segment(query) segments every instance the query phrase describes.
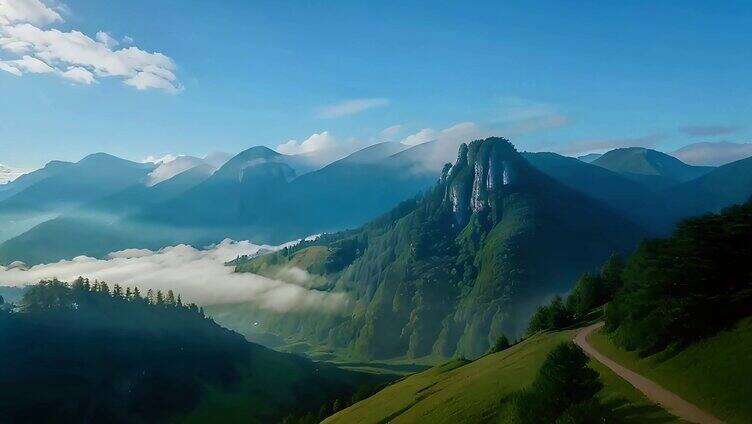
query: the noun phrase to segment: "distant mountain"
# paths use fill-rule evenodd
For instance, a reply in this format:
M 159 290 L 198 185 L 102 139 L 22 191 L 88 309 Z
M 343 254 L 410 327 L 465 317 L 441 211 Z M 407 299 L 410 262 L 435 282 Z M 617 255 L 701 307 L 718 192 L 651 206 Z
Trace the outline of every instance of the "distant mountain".
M 602 156 L 602 154 L 596 153 L 592 153 L 578 157 L 576 158 L 580 160 L 587 163 L 591 163 Z
M 0 263 L 8 263 L 17 259 L 29 264 L 46 263 L 83 255 L 94 257 L 102 257 L 111 252 L 137 246 L 157 248 L 170 244 L 172 238 L 169 229 L 157 226 L 153 227 L 130 225 L 127 219 L 131 214 L 137 213 L 149 206 L 168 201 L 206 180 L 212 174 L 213 168 L 205 164 L 190 169 L 154 186 L 147 186 L 142 184 L 131 186 L 118 193 L 86 203 L 59 216 L 41 223 L 21 234 L 8 240 L 0 246 Z
M 688 181 L 703 175 L 711 171 L 713 167 L 701 167 L 688 165 L 673 157 L 659 151 L 638 147 L 630 147 L 611 150 L 592 162 L 593 164 L 621 174 L 655 189 L 666 188 L 679 183 Z
M 264 147 L 251 148 L 234 157 L 204 182 L 175 199 L 147 210 L 137 218 L 142 223 L 167 224 L 190 230 L 204 238 L 193 242 L 203 243 L 226 237 L 249 238 L 261 242 L 277 243 L 325 231 L 334 231 L 361 224 L 392 207 L 398 202 L 415 195 L 434 181 L 438 173 L 410 172 L 395 152 L 403 149 L 391 143 L 383 143 L 362 150 L 317 170 L 300 175 L 295 170 L 295 157 L 280 154 Z
M 746 202 L 752 195 L 752 157 L 721 166 L 701 177 L 672 188 L 665 193 L 667 200 L 673 204 L 680 218 L 711 212 L 718 212 L 725 207 Z
M 668 232 L 675 219 L 667 212 L 672 208 L 659 193 L 634 180 L 629 177 L 593 164 L 586 163 L 578 159 L 547 152 L 538 153 L 523 153 L 523 155 L 534 167 L 572 189 L 603 202 L 630 219 L 656 234 Z
M 0 201 L 12 196 L 37 182 L 64 170 L 73 163 L 68 162 L 58 161 L 51 161 L 42 168 L 22 175 L 12 181 L 2 185 L 0 185 Z
M 671 155 L 690 165 L 707 166 L 719 166 L 739 160 L 752 157 L 752 143 L 711 142 L 702 142 L 688 145 L 681 148 L 671 153 Z
M 419 199 L 405 202 L 389 213 L 356 230 L 329 235 L 299 246 L 298 250 L 275 253 L 270 260 L 263 256 L 238 269 L 265 269 L 253 264 L 258 261 L 267 261 L 277 267 L 306 263 L 307 272 L 322 274 L 331 284 L 330 289 L 350 295 L 351 314 L 344 318 L 289 314 L 277 315 L 240 309 L 215 307 L 211 312 L 228 325 L 246 322 L 260 322 L 256 331 L 267 331 L 292 340 L 302 339 L 348 350 L 366 358 L 481 355 L 501 333 L 513 338 L 522 333 L 534 308 L 549 296 L 568 290 L 581 273 L 590 269 L 613 252 L 631 248 L 645 231 L 599 202 L 564 186 L 533 167 L 505 139 L 489 138 L 461 146 L 455 165 L 445 167 L 437 184 Z M 237 330 L 254 331 L 246 326 Z
M 57 211 L 73 207 L 81 203 L 116 193 L 130 186 L 145 183 L 147 176 L 154 168 L 154 164 L 145 164 L 133 162 L 102 153 L 98 153 L 87 156 L 75 164 L 65 165 L 60 169 L 60 164 L 56 164 L 56 171 L 42 179 L 34 182 L 19 192 L 0 202 L 0 213 L 32 211 L 40 212 Z

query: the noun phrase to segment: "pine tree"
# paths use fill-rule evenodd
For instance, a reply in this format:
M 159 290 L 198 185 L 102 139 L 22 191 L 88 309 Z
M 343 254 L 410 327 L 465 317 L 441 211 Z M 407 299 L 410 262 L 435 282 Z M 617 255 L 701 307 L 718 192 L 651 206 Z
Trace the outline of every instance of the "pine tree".
M 148 289 L 146 296 L 146 299 L 149 304 L 155 304 L 155 297 L 154 293 L 152 289 Z
M 172 290 L 168 290 L 167 295 L 165 301 L 168 306 L 175 306 L 176 304 L 174 293 Z
M 132 297 L 132 299 L 137 301 L 142 300 L 141 294 L 139 289 L 137 288 L 139 287 L 134 287 Z
M 177 298 L 176 303 L 178 307 L 183 307 L 183 305 L 180 294 L 178 294 Z
M 122 288 L 119 284 L 115 284 L 113 287 L 113 291 L 112 294 L 113 298 L 120 299 L 124 298 L 123 297 L 123 293 Z
M 162 290 L 157 290 L 156 297 L 156 304 L 159 305 L 164 305 L 164 296 L 161 291 Z
M 125 293 L 125 299 L 130 300 L 131 300 L 132 296 L 132 292 L 130 287 L 127 287 Z

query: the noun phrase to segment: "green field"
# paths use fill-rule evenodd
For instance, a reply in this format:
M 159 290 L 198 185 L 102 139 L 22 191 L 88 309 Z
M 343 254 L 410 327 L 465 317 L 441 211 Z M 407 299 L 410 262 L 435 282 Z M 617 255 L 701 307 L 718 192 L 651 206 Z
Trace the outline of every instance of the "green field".
M 592 335 L 589 340 L 593 346 L 606 355 L 637 372 L 653 380 L 703 409 L 730 423 L 752 423 L 752 317 L 740 321 L 734 328 L 692 345 L 674 356 L 668 356 L 664 353 L 641 359 L 636 353 L 624 351 L 611 343 L 606 334 L 599 332 Z
M 472 362 L 459 359 L 451 361 L 418 374 L 412 375 L 392 384 L 375 395 L 350 407 L 327 419 L 325 423 L 404 423 L 429 422 L 433 424 L 446 423 L 472 423 L 505 422 L 507 401 L 512 393 L 531 384 L 546 356 L 558 343 L 571 340 L 575 334 L 574 330 L 538 334 L 504 351 L 482 357 Z M 653 423 L 676 422 L 674 418 L 658 407 L 652 404 L 628 384 L 624 382 L 604 367 L 593 364 L 606 386 L 601 393 L 602 399 L 616 406 L 619 412 L 628 422 L 641 423 Z

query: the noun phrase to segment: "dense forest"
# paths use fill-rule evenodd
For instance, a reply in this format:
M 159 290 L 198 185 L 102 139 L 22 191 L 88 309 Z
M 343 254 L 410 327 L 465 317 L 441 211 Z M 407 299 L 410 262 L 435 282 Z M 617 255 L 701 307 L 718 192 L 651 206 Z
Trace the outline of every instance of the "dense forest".
M 246 422 L 273 422 L 294 411 L 307 411 L 366 386 L 372 379 L 287 354 L 281 354 L 247 342 L 241 335 L 220 326 L 205 316 L 202 309 L 193 304 L 184 305 L 179 295 L 149 290 L 143 293 L 137 288 L 125 288 L 80 278 L 70 284 L 56 280 L 44 281 L 29 288 L 20 302 L 0 307 L 0 409 L 2 422 L 156 422 L 181 420 L 201 405 L 198 413 L 217 410 Z
M 748 262 L 752 255 L 752 200 L 744 204 L 728 208 L 717 214 L 709 214 L 681 221 L 670 237 L 644 240 L 625 263 L 614 255 L 599 272 L 584 274 L 566 298 L 555 297 L 549 304 L 539 307 L 529 323 L 528 333 L 551 329 L 561 329 L 586 320 L 593 309 L 605 304 L 606 331 L 610 333 L 615 342 L 628 350 L 635 350 L 645 356 L 669 349 L 678 350 L 729 327 L 752 312 L 752 269 Z
M 148 422 L 162 419 L 191 407 L 198 401 L 203 384 L 229 385 L 238 379 L 237 362 L 248 353 L 248 345 L 241 336 L 223 328 L 206 318 L 196 305 L 183 305 L 179 296 L 149 290 L 143 297 L 138 288 L 108 287 L 106 283 L 79 279 L 69 284 L 55 280 L 41 282 L 28 290 L 15 313 L 7 312 L 0 314 L 0 355 L 3 365 L 0 369 L 0 407 L 5 419 L 15 422 Z

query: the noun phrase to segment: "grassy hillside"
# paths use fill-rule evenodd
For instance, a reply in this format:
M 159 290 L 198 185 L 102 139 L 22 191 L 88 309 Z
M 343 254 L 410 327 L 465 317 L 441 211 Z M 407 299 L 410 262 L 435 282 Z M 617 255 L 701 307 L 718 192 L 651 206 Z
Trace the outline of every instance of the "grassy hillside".
M 324 423 L 411 423 L 415 422 L 448 423 L 473 423 L 504 422 L 511 394 L 530 385 L 548 353 L 560 342 L 571 340 L 576 331 L 569 331 L 541 333 L 501 352 L 485 356 L 472 362 L 457 359 L 394 383 L 373 396 L 350 407 L 330 417 Z M 598 371 L 605 386 L 600 395 L 605 402 L 618 405 L 617 411 L 629 422 L 675 422 L 674 418 L 661 409 L 649 403 L 643 396 L 604 367 L 591 363 L 592 367 Z
M 664 353 L 641 358 L 634 352 L 628 352 L 611 343 L 607 335 L 600 332 L 593 334 L 590 339 L 591 344 L 603 353 L 620 363 L 650 378 L 689 401 L 730 423 L 747 423 L 752 421 L 752 360 L 752 316 L 741 321 L 734 327 L 692 345 L 672 357 Z

